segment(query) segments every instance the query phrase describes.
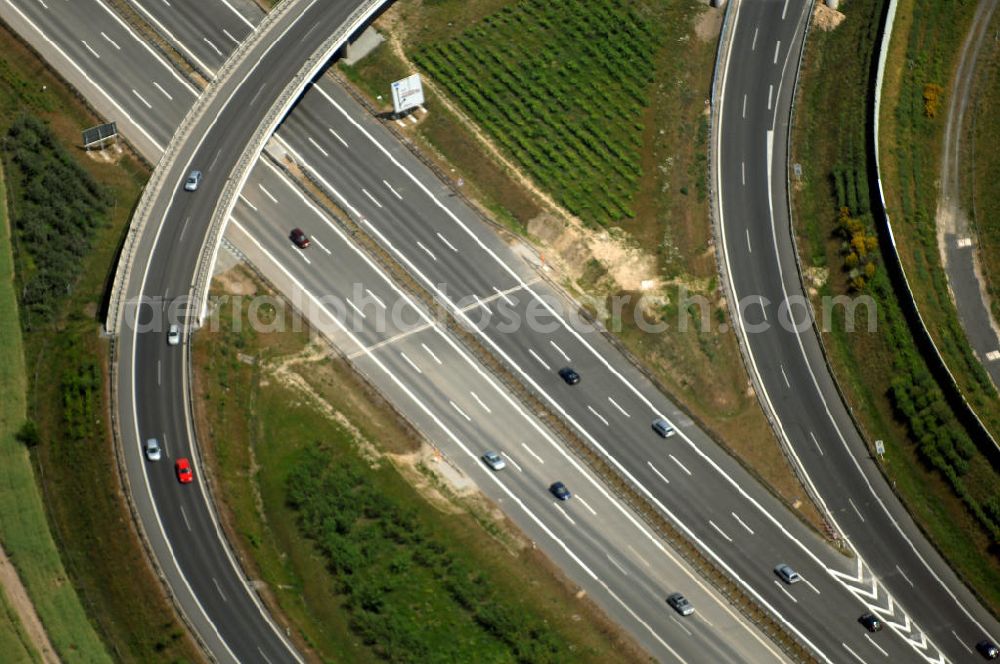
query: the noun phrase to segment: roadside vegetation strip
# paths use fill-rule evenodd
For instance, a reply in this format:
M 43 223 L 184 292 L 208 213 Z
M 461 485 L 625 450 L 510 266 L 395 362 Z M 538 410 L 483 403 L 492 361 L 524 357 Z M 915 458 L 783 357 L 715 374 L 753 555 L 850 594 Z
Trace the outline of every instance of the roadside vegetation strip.
M 991 310 L 994 320 L 1000 325 L 1000 177 L 1000 150 L 996 149 L 1000 142 L 1000 105 L 1000 41 L 987 37 L 1000 31 L 1000 11 L 994 13 L 978 63 L 973 96 L 965 120 L 970 124 L 968 138 L 963 145 L 963 162 L 971 164 L 971 168 L 962 170 L 962 190 L 970 194 L 969 206 L 974 224 L 980 263 L 991 301 Z
M 44 318 L 37 316 L 23 338 L 28 416 L 37 426 L 21 431 L 36 472 L 33 476 L 24 445 L 6 450 L 12 457 L 1 466 L 4 474 L 18 470 L 16 451 L 22 455 L 25 473 L 11 478 L 0 509 L 6 548 L 22 577 L 57 652 L 68 660 L 108 661 L 110 651 L 118 661 L 199 660 L 199 654 L 177 620 L 139 544 L 119 487 L 106 415 L 106 344 L 100 339 L 97 319 L 108 275 L 130 211 L 149 173 L 133 155 L 119 147 L 91 154 L 79 149 L 80 130 L 100 121 L 71 90 L 10 33 L 0 29 L 0 137 L 20 118 L 33 115 L 45 122 L 31 125 L 44 150 L 23 149 L 36 166 L 22 170 L 25 160 L 3 151 L 13 210 L 25 216 L 14 229 L 33 228 L 42 245 L 28 248 L 19 234 L 14 239 L 18 285 L 29 283 L 45 271 L 44 283 L 53 283 Z M 58 217 L 37 214 L 31 205 L 47 196 Z M 77 193 L 94 188 L 105 193 L 79 201 Z M 45 173 L 61 173 L 60 181 L 45 180 Z M 64 247 L 62 234 L 80 246 Z M 77 213 L 90 206 L 85 219 Z M 18 144 L 7 137 L 7 148 Z M 46 236 L 44 224 L 53 224 Z
M 586 598 L 580 598 L 539 552 L 475 492 L 456 494 L 440 480 L 433 465 L 447 465 L 345 359 L 331 355 L 324 340 L 310 338 L 314 330 L 294 328 L 288 308 L 264 307 L 256 312 L 269 324 L 279 315 L 288 316 L 278 332 L 254 332 L 247 323 L 250 297 L 237 304 L 225 300 L 194 341 L 198 427 L 206 435 L 206 455 L 224 495 L 223 520 L 265 583 L 264 600 L 275 601 L 319 659 L 349 661 L 560 661 L 570 657 L 588 662 L 640 661 L 647 656 Z M 216 280 L 237 287 L 239 292 L 263 294 L 268 291 L 235 268 Z
M 806 285 L 813 289 L 815 306 L 820 307 L 819 298 L 852 292 L 857 273 L 848 258 L 863 243 L 875 272 L 865 276 L 864 292 L 873 297 L 878 308 L 877 330 L 846 330 L 842 310 L 835 309 L 831 329 L 821 336 L 835 376 L 869 442 L 882 439 L 887 451 L 878 463 L 925 534 L 971 588 L 979 592 L 995 612 L 1000 611 L 1000 562 L 995 549 L 1000 518 L 1000 479 L 986 458 L 978 451 L 959 424 L 916 347 L 883 264 L 880 248 L 869 252 L 866 239 L 855 244 L 852 238 L 872 233 L 863 200 L 867 193 L 857 174 L 866 172 L 866 112 L 872 93 L 871 64 L 876 52 L 884 2 L 848 7 L 848 20 L 831 32 L 813 29 L 807 47 L 792 138 L 792 162 L 802 165 L 802 180 L 792 177 L 792 205 Z M 844 207 L 848 218 L 861 223 L 845 235 Z M 897 16 L 897 29 L 908 30 L 905 16 Z M 846 191 L 854 184 L 853 201 Z
M 880 122 L 881 176 L 897 250 L 922 318 L 962 396 L 970 405 L 995 441 L 1000 439 L 1000 396 L 967 341 L 950 294 L 942 263 L 935 223 L 941 151 L 947 113 L 947 95 L 951 94 L 952 74 L 973 14 L 973 3 L 940 3 L 933 0 L 901 0 L 898 13 L 910 15 L 894 32 L 886 67 L 886 81 L 882 93 L 882 116 Z M 982 440 L 981 445 L 996 446 L 995 442 Z
M 52 628 L 63 632 L 61 646 L 65 646 L 78 636 L 73 627 L 80 628 L 79 635 L 87 639 L 102 653 L 99 642 L 88 624 L 78 599 L 70 587 L 62 598 L 51 590 L 51 579 L 66 576 L 49 532 L 27 450 L 18 438 L 18 433 L 25 434 L 27 381 L 14 283 L 14 272 L 4 173 L 0 167 L 0 338 L 3 342 L 0 346 L 0 538 L 11 559 L 16 550 L 18 574 L 29 586 L 38 611 L 47 608 L 46 619 L 54 624 Z M 40 661 L 38 653 L 33 651 L 7 599 L 2 597 L 0 625 L 0 650 L 6 659 L 9 653 L 13 661 Z
M 549 2 L 529 0 L 505 7 L 457 37 L 416 51 L 414 60 L 451 93 L 462 105 L 521 165 L 571 213 L 592 224 L 609 225 L 634 215 L 632 204 L 642 172 L 640 156 L 642 117 L 653 72 L 653 57 L 660 39 L 655 19 L 616 0 Z
M 444 311 L 444 324 L 482 366 L 499 380 L 501 384 L 560 439 L 614 494 L 634 511 L 657 535 L 677 552 L 708 582 L 749 620 L 791 657 L 798 661 L 812 661 L 813 657 L 809 650 L 770 613 L 761 607 L 738 582 L 727 574 L 687 537 L 634 486 L 609 464 L 603 456 L 584 441 L 564 419 L 552 411 L 539 395 L 524 385 L 515 373 L 481 342 L 477 334 L 458 321 L 450 311 Z M 380 245 L 340 209 L 323 186 L 306 175 L 304 179 L 289 171 L 289 176 L 301 182 L 306 193 L 321 208 L 403 289 L 430 310 L 436 311 L 442 309 L 428 291 Z

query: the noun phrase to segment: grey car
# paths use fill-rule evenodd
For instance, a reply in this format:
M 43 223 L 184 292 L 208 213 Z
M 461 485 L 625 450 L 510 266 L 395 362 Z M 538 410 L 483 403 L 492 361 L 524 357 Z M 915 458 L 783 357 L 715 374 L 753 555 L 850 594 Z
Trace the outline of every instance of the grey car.
M 160 461 L 162 454 L 161 448 L 156 438 L 150 438 L 145 442 L 144 450 L 146 458 L 150 461 Z
M 774 571 L 778 577 L 782 579 L 785 583 L 790 584 L 798 583 L 801 579 L 800 575 L 792 569 L 789 565 L 783 563 L 778 565 L 774 569 Z
M 202 172 L 198 170 L 192 170 L 184 184 L 184 189 L 187 191 L 192 192 L 197 190 L 202 180 Z
M 666 598 L 667 603 L 678 612 L 681 616 L 688 616 L 693 614 L 695 610 L 689 601 L 679 592 L 674 592 Z
M 676 431 L 670 423 L 664 419 L 657 418 L 653 421 L 652 428 L 657 434 L 664 438 L 667 438 L 675 435 Z
M 504 469 L 506 466 L 504 459 L 497 453 L 493 451 L 487 451 L 482 455 L 482 459 L 492 470 L 497 471 Z

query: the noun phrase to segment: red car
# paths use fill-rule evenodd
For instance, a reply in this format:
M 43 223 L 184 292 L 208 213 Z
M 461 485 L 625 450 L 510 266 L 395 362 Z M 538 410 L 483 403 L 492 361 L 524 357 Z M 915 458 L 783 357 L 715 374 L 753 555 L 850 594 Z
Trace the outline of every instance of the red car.
M 193 480 L 193 471 L 190 462 L 187 458 L 178 458 L 175 463 L 175 471 L 179 482 L 183 484 L 191 483 Z
M 300 228 L 294 228 L 290 234 L 290 238 L 297 247 L 304 249 L 310 245 L 310 239 Z

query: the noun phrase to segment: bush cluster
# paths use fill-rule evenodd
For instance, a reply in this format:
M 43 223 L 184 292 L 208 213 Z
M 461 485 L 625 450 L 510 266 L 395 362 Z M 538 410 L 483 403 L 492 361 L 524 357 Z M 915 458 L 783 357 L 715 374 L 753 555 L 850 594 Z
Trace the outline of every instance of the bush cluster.
M 865 173 L 861 168 L 838 165 L 833 171 L 832 176 L 839 212 L 836 227 L 836 232 L 842 240 L 840 252 L 843 258 L 843 268 L 847 271 L 851 288 L 856 291 L 864 291 L 876 273 L 878 240 L 875 234 L 872 216 L 870 212 L 869 195 Z
M 111 202 L 109 194 L 84 170 L 76 163 L 59 143 L 46 123 L 34 115 L 22 115 L 14 120 L 2 143 L 6 172 L 11 192 L 11 217 L 14 231 L 21 319 L 24 330 L 30 330 L 51 320 L 58 302 L 71 292 L 97 228 L 106 222 L 106 211 Z
M 317 545 L 336 581 L 335 593 L 343 595 L 352 630 L 381 658 L 396 662 L 557 662 L 571 656 L 568 644 L 519 598 L 504 593 L 494 580 L 459 556 L 422 522 L 411 508 L 386 495 L 371 479 L 373 471 L 356 458 L 340 456 L 335 460 L 319 445 L 308 449 L 290 472 L 286 487 L 288 504 L 297 512 L 300 530 Z

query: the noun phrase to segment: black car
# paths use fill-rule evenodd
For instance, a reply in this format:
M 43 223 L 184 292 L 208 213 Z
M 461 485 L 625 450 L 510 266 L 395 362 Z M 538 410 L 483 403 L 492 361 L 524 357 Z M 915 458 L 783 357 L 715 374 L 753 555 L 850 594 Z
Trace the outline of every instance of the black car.
M 561 501 L 567 501 L 573 496 L 563 482 L 555 482 L 549 487 L 549 491 L 558 499 Z
M 569 367 L 561 368 L 558 373 L 561 378 L 569 385 L 577 385 L 580 381 L 580 375 L 573 369 Z
M 1000 655 L 1000 648 L 991 641 L 984 639 L 976 644 L 976 650 L 985 658 L 990 660 L 997 659 Z
M 865 613 L 859 618 L 859 622 L 870 632 L 876 632 L 882 630 L 883 625 L 877 616 L 871 613 Z

